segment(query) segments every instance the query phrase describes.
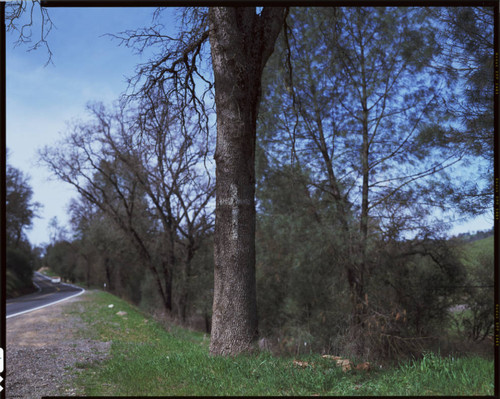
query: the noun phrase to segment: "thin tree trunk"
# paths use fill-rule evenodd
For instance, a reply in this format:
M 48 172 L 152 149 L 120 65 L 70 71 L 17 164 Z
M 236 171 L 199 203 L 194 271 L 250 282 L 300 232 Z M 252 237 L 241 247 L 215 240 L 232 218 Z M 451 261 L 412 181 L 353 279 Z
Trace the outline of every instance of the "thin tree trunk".
M 369 166 L 368 161 L 369 153 L 368 130 L 368 112 L 364 110 L 363 113 L 363 135 L 362 158 L 362 199 L 360 221 L 360 261 L 358 271 L 358 277 L 355 289 L 355 299 L 356 305 L 354 310 L 356 323 L 361 323 L 362 315 L 366 312 L 365 299 L 365 280 L 367 256 L 368 232 L 369 200 Z M 363 86 L 363 91 L 366 89 Z
M 194 256 L 195 250 L 195 246 L 194 241 L 190 240 L 187 246 L 186 251 L 186 257 L 183 262 L 182 280 L 181 287 L 181 291 L 179 303 L 179 315 L 182 322 L 185 323 L 187 318 L 187 307 L 189 300 L 190 285 L 191 271 L 191 266 L 192 260 Z
M 165 289 L 164 293 L 162 292 L 164 303 L 165 308 L 169 314 L 172 310 L 172 274 L 170 271 L 170 265 L 166 264 L 166 262 L 162 262 L 163 271 L 165 284 Z M 160 286 L 161 288 L 161 282 L 159 282 Z
M 362 198 L 360 223 L 361 249 L 361 261 L 359 269 L 359 284 L 357 288 L 357 314 L 364 315 L 366 308 L 364 301 L 365 287 L 365 276 L 367 257 L 368 225 L 369 207 L 369 177 L 370 172 L 369 165 L 369 132 L 368 123 L 369 113 L 367 103 L 367 85 L 364 58 L 364 49 L 361 43 L 361 50 L 362 86 L 362 113 L 363 117 L 362 126 L 362 137 L 363 141 L 362 148 Z
M 110 262 L 108 257 L 105 257 L 104 261 L 106 277 L 107 282 L 109 291 L 112 292 L 114 291 L 114 285 L 112 281 L 112 275 L 111 277 L 112 272 L 109 264 Z
M 368 122 L 369 112 L 368 108 L 367 81 L 365 67 L 364 48 L 360 41 L 361 55 L 361 67 L 362 89 L 361 101 L 362 111 L 362 147 L 361 151 L 362 171 L 362 198 L 360 220 L 360 261 L 358 267 L 353 268 L 357 275 L 353 280 L 354 282 L 351 286 L 351 294 L 353 301 L 353 327 L 357 333 L 358 341 L 357 343 L 359 355 L 363 355 L 365 350 L 364 321 L 367 310 L 365 298 L 366 289 L 365 284 L 365 279 L 367 256 L 368 232 L 369 200 L 369 179 L 370 175 L 369 162 L 369 133 Z

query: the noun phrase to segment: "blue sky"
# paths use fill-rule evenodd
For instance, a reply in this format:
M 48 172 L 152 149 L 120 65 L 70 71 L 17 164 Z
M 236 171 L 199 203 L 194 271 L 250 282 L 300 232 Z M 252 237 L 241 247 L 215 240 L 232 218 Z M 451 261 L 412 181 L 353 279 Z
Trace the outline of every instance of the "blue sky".
M 76 192 L 67 184 L 49 179 L 50 172 L 37 164 L 37 150 L 46 145 L 53 145 L 65 130 L 65 123 L 75 118 L 85 118 L 85 107 L 88 102 L 99 101 L 109 104 L 116 100 L 127 87 L 126 78 L 133 76 L 135 66 L 146 59 L 134 54 L 132 50 L 118 45 L 118 41 L 102 35 L 148 26 L 151 22 L 154 9 L 146 8 L 50 8 L 49 14 L 55 26 L 47 39 L 53 54 L 53 64 L 45 66 L 49 54 L 43 49 L 27 52 L 28 46 L 13 47 L 17 37 L 15 32 L 7 35 L 7 146 L 9 150 L 8 163 L 30 175 L 35 200 L 43 205 L 39 218 L 34 219 L 33 229 L 26 233 L 31 243 L 37 245 L 50 242 L 48 223 L 55 215 L 62 224 L 68 223 L 67 207 L 71 198 L 76 196 Z M 492 225 L 492 216 L 487 216 L 455 229 L 451 233 L 489 229 Z M 162 23 L 172 29 L 176 26 L 172 10 L 162 14 Z M 39 26 L 33 26 L 34 39 L 39 33 Z
M 51 8 L 49 14 L 54 26 L 47 39 L 53 55 L 53 64 L 45 65 L 48 59 L 48 52 L 42 47 L 35 51 L 28 51 L 29 45 L 13 46 L 18 37 L 15 32 L 7 34 L 6 64 L 7 68 L 7 147 L 9 151 L 8 163 L 31 176 L 30 182 L 34 192 L 34 200 L 42 204 L 39 218 L 35 218 L 32 230 L 27 232 L 31 243 L 36 245 L 49 242 L 48 223 L 55 215 L 62 224 L 68 223 L 67 208 L 70 198 L 76 196 L 75 191 L 68 185 L 62 182 L 48 180 L 50 174 L 48 170 L 37 164 L 37 152 L 42 146 L 54 144 L 65 130 L 66 123 L 74 118 L 85 118 L 85 107 L 88 102 L 99 101 L 109 104 L 117 99 L 127 86 L 126 78 L 133 75 L 135 66 L 146 59 L 134 54 L 132 50 L 118 44 L 118 40 L 103 35 L 150 25 L 154 9 L 148 8 Z M 33 29 L 33 40 L 39 33 L 39 24 L 34 24 Z M 170 19 L 165 25 L 174 25 Z

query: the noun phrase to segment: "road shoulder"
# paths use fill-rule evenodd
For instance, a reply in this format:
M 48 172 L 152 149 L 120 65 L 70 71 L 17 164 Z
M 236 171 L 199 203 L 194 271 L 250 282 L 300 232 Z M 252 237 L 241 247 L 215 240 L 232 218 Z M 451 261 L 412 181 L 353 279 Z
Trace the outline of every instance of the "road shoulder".
M 84 294 L 60 303 L 12 318 L 7 320 L 6 385 L 6 398 L 39 398 L 43 396 L 52 396 L 61 395 L 68 396 L 84 395 L 73 388 L 72 380 L 78 375 L 78 371 L 88 365 L 104 360 L 109 352 L 110 342 L 100 342 L 84 338 L 80 331 L 86 327 L 78 313 L 84 309 L 79 303 L 86 295 Z M 70 306 L 71 314 L 67 313 Z

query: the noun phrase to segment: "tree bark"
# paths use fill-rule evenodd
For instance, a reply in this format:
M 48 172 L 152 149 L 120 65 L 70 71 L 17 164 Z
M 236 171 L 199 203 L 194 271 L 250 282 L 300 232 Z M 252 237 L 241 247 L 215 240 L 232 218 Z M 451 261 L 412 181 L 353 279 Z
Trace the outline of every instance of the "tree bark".
M 365 67 L 365 59 L 363 43 L 360 40 L 361 56 L 362 97 L 361 99 L 362 113 L 362 141 L 363 139 L 361 159 L 362 157 L 362 200 L 360 220 L 361 252 L 360 250 L 361 260 L 359 274 L 359 285 L 356 292 L 357 298 L 356 309 L 355 311 L 358 317 L 362 317 L 366 313 L 365 294 L 365 277 L 367 258 L 368 232 L 369 208 L 369 187 L 370 171 L 369 158 L 370 154 L 369 119 L 367 86 L 368 86 Z
M 114 292 L 114 284 L 112 280 L 111 271 L 110 264 L 109 266 L 110 260 L 106 255 L 104 259 L 104 264 L 106 276 L 107 283 L 108 285 L 108 289 L 110 292 Z
M 216 212 L 214 250 L 214 295 L 210 352 L 215 355 L 233 355 L 251 349 L 258 334 L 255 270 L 255 158 L 256 123 L 261 89 L 261 78 L 264 65 L 274 49 L 274 44 L 282 25 L 285 9 L 265 7 L 259 16 L 254 7 L 214 7 L 209 10 L 210 41 L 215 84 L 215 98 L 217 114 L 217 140 L 215 156 L 216 166 Z
M 359 332 L 357 339 L 358 355 L 364 355 L 365 349 L 365 328 L 364 321 L 367 311 L 367 307 L 365 297 L 366 293 L 365 280 L 367 257 L 368 233 L 369 205 L 369 184 L 370 172 L 369 159 L 370 151 L 369 128 L 368 124 L 369 116 L 367 86 L 367 79 L 366 75 L 364 49 L 361 39 L 359 43 L 361 54 L 360 62 L 361 66 L 362 93 L 361 97 L 362 119 L 362 147 L 361 151 L 362 177 L 362 199 L 360 219 L 360 261 L 358 266 L 354 268 L 357 275 L 351 287 L 351 293 L 353 300 L 353 328 Z
M 172 312 L 172 275 L 171 270 L 172 264 L 169 264 L 163 261 L 162 263 L 163 273 L 165 284 L 165 290 L 163 295 L 164 307 L 168 313 Z M 161 282 L 159 282 L 160 288 L 161 286 Z

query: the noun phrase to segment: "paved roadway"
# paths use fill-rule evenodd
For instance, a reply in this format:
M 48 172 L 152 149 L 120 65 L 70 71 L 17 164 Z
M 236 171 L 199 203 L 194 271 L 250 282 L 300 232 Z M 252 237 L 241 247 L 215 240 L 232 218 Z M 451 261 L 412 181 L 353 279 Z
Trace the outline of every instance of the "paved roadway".
M 33 278 L 34 285 L 39 288 L 38 292 L 7 300 L 6 302 L 7 318 L 22 314 L 57 303 L 75 296 L 82 294 L 85 290 L 81 288 L 67 284 L 59 283 L 52 283 L 51 279 L 35 271 Z

